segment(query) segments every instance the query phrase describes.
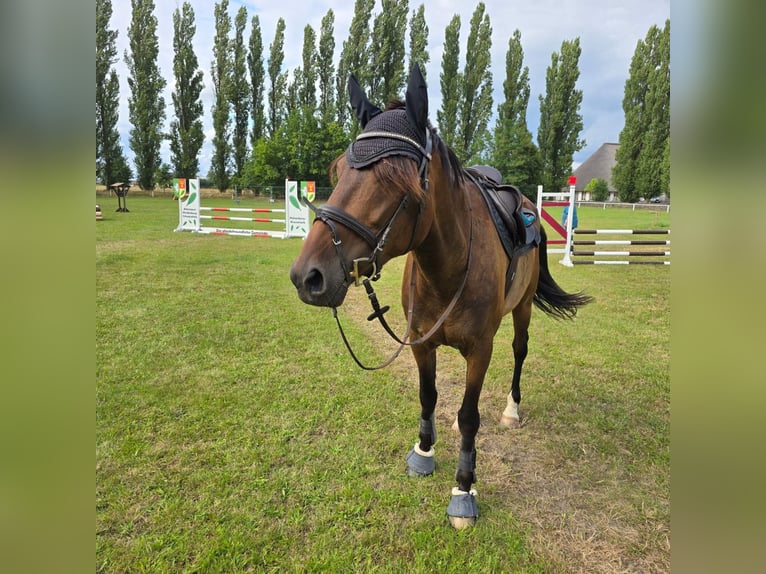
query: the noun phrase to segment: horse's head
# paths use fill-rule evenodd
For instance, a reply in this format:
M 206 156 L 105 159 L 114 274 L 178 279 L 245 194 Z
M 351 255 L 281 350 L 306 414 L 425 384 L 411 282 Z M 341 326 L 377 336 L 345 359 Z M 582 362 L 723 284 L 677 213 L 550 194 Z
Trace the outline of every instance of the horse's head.
M 424 208 L 428 182 L 428 170 L 431 157 L 432 137 L 428 121 L 428 103 L 425 82 L 418 66 L 414 66 L 409 79 L 405 104 L 394 102 L 385 110 L 379 109 L 370 102 L 353 76 L 349 78 L 350 101 L 363 130 L 343 155 L 336 159 L 331 168 L 336 180 L 336 185 L 326 204 L 316 209 L 316 219 L 299 255 L 291 267 L 290 276 L 302 301 L 312 305 L 338 307 L 344 300 L 349 286 L 353 281 L 358 284 L 366 278 L 376 279 L 387 261 L 416 247 L 427 234 L 429 214 Z

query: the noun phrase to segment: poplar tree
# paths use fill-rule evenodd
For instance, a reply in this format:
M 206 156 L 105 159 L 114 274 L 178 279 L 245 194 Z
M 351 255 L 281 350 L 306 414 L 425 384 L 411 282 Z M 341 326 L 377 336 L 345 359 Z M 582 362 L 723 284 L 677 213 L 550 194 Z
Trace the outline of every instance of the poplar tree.
M 229 34 L 231 26 L 231 22 L 228 12 L 228 0 L 222 0 L 214 7 L 215 23 L 215 32 L 211 70 L 215 101 L 212 108 L 212 116 L 214 132 L 213 142 L 213 154 L 209 176 L 216 188 L 222 193 L 229 188 L 230 182 L 229 166 L 230 162 L 230 131 L 231 127 L 229 94 L 230 90 L 231 63 Z
M 524 52 L 521 43 L 521 33 L 517 28 L 509 40 L 506 56 L 506 78 L 503 84 L 504 101 L 497 107 L 498 117 L 495 129 L 492 164 L 503 174 L 504 180 L 517 186 L 530 198 L 534 198 L 536 187 L 540 180 L 540 162 L 538 150 L 533 142 L 532 135 L 527 126 L 526 118 L 530 92 L 528 67 L 523 65 Z
M 334 29 L 334 11 L 330 8 L 323 18 L 321 23 L 318 52 L 317 71 L 319 86 L 319 114 L 323 125 L 326 125 L 335 118 L 335 96 L 333 80 L 335 71 L 333 61 L 335 48 Z
M 631 62 L 629 78 L 626 82 L 623 101 L 625 123 L 619 138 L 620 146 L 616 153 L 616 164 L 613 170 L 613 182 L 622 201 L 632 202 L 642 196 L 647 197 L 669 192 L 670 82 L 670 20 L 661 31 L 655 24 L 650 28 L 644 40 L 639 40 Z
M 491 115 L 493 102 L 492 93 L 491 53 L 491 28 L 489 15 L 485 13 L 485 5 L 480 1 L 473 14 L 467 44 L 471 48 L 466 51 L 466 61 L 461 84 L 461 96 L 458 109 L 458 130 L 455 151 L 459 158 L 467 164 L 482 162 L 489 140 L 487 126 Z
M 405 43 L 408 9 L 408 0 L 382 0 L 382 10 L 374 19 L 370 53 L 371 71 L 369 78 L 369 95 L 370 99 L 384 105 L 390 100 L 400 96 L 400 92 L 406 81 L 405 66 Z
M 317 57 L 316 44 L 316 33 L 310 25 L 306 25 L 304 29 L 304 33 L 302 53 L 302 73 L 298 93 L 298 99 L 299 105 L 304 113 L 313 114 L 316 108 Z
M 665 142 L 663 153 L 662 162 L 660 166 L 660 191 L 664 193 L 670 198 L 670 137 L 668 137 Z
M 292 81 L 288 80 L 286 96 L 284 99 L 284 106 L 285 112 L 283 119 L 300 108 L 299 97 L 299 92 L 303 82 L 303 71 L 301 67 L 297 67 L 293 71 L 293 76 Z
M 338 117 L 335 96 L 335 69 L 333 63 L 335 47 L 334 32 L 334 20 L 335 16 L 333 10 L 328 10 L 322 21 L 319 41 L 318 60 L 319 98 L 319 115 L 320 121 L 319 140 L 314 154 L 315 164 L 312 174 L 318 185 L 331 186 L 327 169 L 328 165 L 345 150 L 349 142 L 348 136 L 339 123 L 334 120 Z M 344 103 L 344 109 L 349 110 L 348 98 Z
M 203 108 L 201 97 L 203 86 L 203 73 L 199 68 L 197 56 L 194 52 L 192 43 L 196 31 L 194 11 L 189 2 L 184 2 L 182 8 L 176 8 L 173 15 L 174 35 L 173 41 L 174 51 L 173 67 L 175 82 L 175 89 L 172 95 L 175 117 L 171 122 L 169 137 L 170 144 L 172 169 L 177 177 L 193 178 L 199 175 L 199 153 L 204 141 L 204 136 L 202 120 Z
M 130 52 L 126 50 L 124 56 L 129 72 L 128 82 L 131 92 L 128 102 L 129 106 L 129 116 L 132 127 L 129 140 L 130 146 L 134 153 L 138 184 L 144 190 L 153 189 L 155 174 L 161 163 L 160 148 L 163 137 L 162 126 L 165 116 L 165 105 L 162 93 L 166 83 L 159 70 L 157 60 L 159 48 L 157 33 L 157 20 L 154 14 L 154 4 L 152 0 L 132 0 L 132 16 L 128 32 Z
M 259 19 L 256 14 L 251 21 L 251 31 L 249 43 L 248 66 L 250 76 L 252 129 L 251 134 L 251 145 L 254 149 L 257 141 L 264 136 L 265 126 L 263 97 L 264 93 L 265 70 L 263 62 L 263 44 Z
M 117 56 L 116 40 L 118 32 L 108 28 L 112 15 L 112 7 L 111 0 L 97 0 L 96 7 L 96 157 L 97 171 L 104 185 L 108 186 L 118 181 L 128 181 L 131 175 L 120 144 L 117 126 L 119 118 L 119 82 L 117 74 L 112 66 L 116 62 Z
M 349 113 L 348 74 L 353 73 L 360 85 L 369 88 L 370 66 L 370 22 L 375 0 L 355 0 L 354 13 L 347 38 L 343 43 L 336 80 L 336 86 L 338 121 L 342 126 L 347 127 L 350 119 L 350 130 L 352 138 L 359 132 L 358 119 Z
M 426 23 L 425 16 L 425 9 L 422 3 L 417 9 L 413 9 L 410 24 L 409 61 L 407 74 L 415 64 L 419 64 L 424 79 L 427 79 L 426 68 L 426 64 L 431 60 L 427 49 L 429 29 Z
M 277 23 L 274 39 L 270 46 L 268 64 L 268 73 L 270 84 L 268 93 L 269 109 L 269 120 L 268 124 L 269 134 L 272 138 L 280 126 L 286 114 L 287 74 L 282 72 L 282 67 L 284 59 L 284 36 L 286 27 L 284 19 L 280 17 Z
M 581 51 L 579 37 L 573 40 L 562 42 L 561 53 L 552 53 L 551 64 L 546 71 L 546 96 L 539 95 L 540 107 L 540 122 L 538 130 L 538 142 L 542 164 L 542 182 L 546 190 L 559 190 L 564 186 L 572 170 L 573 155 L 585 146 L 585 141 L 578 138 L 583 128 L 582 117 L 579 112 L 582 101 L 582 91 L 575 88 L 579 75 L 578 61 Z
M 232 50 L 232 63 L 230 91 L 230 99 L 233 113 L 232 152 L 234 172 L 233 181 L 239 186 L 248 152 L 248 124 L 251 101 L 251 90 L 247 76 L 247 51 L 244 36 L 244 32 L 247 21 L 247 10 L 243 5 L 236 13 L 234 23 L 235 32 Z
M 462 82 L 462 78 L 459 71 L 459 59 L 460 55 L 459 40 L 461 24 L 460 16 L 455 14 L 445 30 L 445 37 L 442 61 L 442 70 L 440 76 L 440 85 L 442 100 L 442 107 L 437 112 L 437 122 L 441 139 L 450 147 L 454 147 L 458 137 L 458 118 L 459 100 Z

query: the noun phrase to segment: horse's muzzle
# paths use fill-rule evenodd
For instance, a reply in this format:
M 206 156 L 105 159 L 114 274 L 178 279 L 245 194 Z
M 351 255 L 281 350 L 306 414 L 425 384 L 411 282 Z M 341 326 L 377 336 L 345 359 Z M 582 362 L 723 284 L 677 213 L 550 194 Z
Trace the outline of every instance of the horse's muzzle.
M 340 270 L 329 270 L 320 265 L 303 265 L 297 260 L 290 268 L 290 278 L 298 293 L 299 298 L 305 303 L 316 306 L 337 307 L 343 303 L 348 289 L 348 284 Z

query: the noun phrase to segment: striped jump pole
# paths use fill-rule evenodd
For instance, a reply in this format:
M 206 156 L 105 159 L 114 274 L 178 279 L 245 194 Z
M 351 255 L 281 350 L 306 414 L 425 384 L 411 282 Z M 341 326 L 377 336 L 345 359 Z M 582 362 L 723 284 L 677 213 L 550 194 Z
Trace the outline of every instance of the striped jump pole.
M 200 219 L 207 220 L 236 221 L 272 223 L 286 223 L 286 219 L 282 218 L 252 217 L 226 216 L 216 215 L 200 215 Z M 271 213 L 286 214 L 286 209 L 247 208 L 208 207 L 201 207 L 199 211 L 214 212 L 228 212 L 251 213 Z
M 574 249 L 572 253 L 572 264 L 579 264 L 622 265 L 638 264 L 670 265 L 670 250 L 631 249 L 617 250 L 578 250 L 577 247 L 586 245 L 597 246 L 637 246 L 641 247 L 652 246 L 670 246 L 670 239 L 588 239 L 584 240 L 576 239 L 572 242 Z M 587 230 L 575 229 L 573 235 L 609 235 L 613 236 L 636 235 L 670 235 L 670 230 L 651 230 L 601 229 Z M 584 257 L 594 258 L 603 257 L 614 257 L 620 259 L 581 259 Z

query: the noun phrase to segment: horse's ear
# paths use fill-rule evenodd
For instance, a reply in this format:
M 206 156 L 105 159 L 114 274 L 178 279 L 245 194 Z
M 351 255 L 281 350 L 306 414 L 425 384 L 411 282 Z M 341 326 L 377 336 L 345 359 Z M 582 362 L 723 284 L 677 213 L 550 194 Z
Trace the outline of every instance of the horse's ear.
M 428 123 L 428 97 L 426 83 L 421 72 L 419 64 L 415 63 L 411 69 L 406 95 L 406 111 L 409 119 L 421 132 L 425 133 Z
M 349 74 L 348 88 L 351 105 L 362 128 L 364 128 L 370 119 L 381 112 L 379 108 L 373 105 L 368 99 L 353 74 Z

